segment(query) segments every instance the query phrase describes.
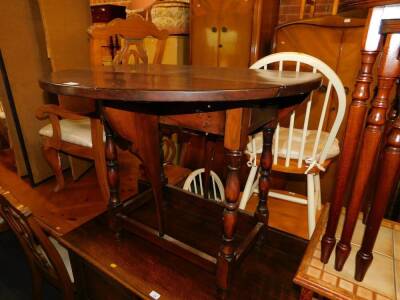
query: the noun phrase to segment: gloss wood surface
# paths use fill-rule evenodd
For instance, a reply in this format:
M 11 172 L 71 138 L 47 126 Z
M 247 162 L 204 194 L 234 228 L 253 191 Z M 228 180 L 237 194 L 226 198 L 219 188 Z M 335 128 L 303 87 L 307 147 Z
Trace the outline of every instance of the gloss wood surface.
M 321 76 L 319 74 L 287 72 L 223 68 L 163 65 L 134 65 L 122 66 L 99 67 L 89 70 L 69 70 L 54 72 L 45 78 L 40 80 L 40 86 L 46 91 L 58 94 L 120 101 L 157 103 L 166 102 L 216 102 L 257 100 L 306 94 L 320 85 Z

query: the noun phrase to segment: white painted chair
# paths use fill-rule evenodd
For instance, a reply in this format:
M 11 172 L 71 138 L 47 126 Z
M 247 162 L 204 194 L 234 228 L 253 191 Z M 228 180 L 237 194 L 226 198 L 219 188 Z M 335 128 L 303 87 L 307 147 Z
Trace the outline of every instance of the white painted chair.
M 204 197 L 204 189 L 202 175 L 205 171 L 203 167 L 190 173 L 186 180 L 184 184 L 183 189 Z M 208 198 L 216 201 L 221 202 L 225 200 L 224 190 L 224 186 L 221 180 L 217 174 L 210 169 L 210 185 L 209 189 Z
M 292 52 L 283 52 L 267 56 L 254 63 L 250 69 L 268 69 L 269 65 L 276 64 L 280 71 L 285 71 L 284 67 L 290 64 L 298 73 L 305 65 L 314 72 L 321 73 L 324 77 L 323 84 L 327 87 L 316 129 L 311 131 L 311 111 L 315 114 L 313 103 L 313 93 L 311 93 L 306 103 L 304 118 L 296 119 L 296 110 L 291 114 L 289 128 L 282 127 L 278 124 L 274 137 L 272 149 L 273 155 L 273 163 L 272 170 L 286 173 L 305 174 L 307 178 L 307 196 L 284 191 L 270 191 L 268 196 L 297 203 L 308 205 L 308 233 L 310 238 L 315 228 L 317 211 L 321 205 L 320 171 L 325 171 L 332 159 L 340 153 L 339 143 L 336 137 L 345 113 L 346 103 L 346 95 L 342 82 L 335 72 L 321 60 L 307 54 Z M 240 203 L 240 208 L 244 209 L 253 192 L 258 192 L 258 174 L 259 156 L 262 151 L 262 132 L 251 136 L 246 152 L 249 157 L 248 165 L 251 169 Z M 329 129 L 325 128 L 327 119 L 327 108 L 330 101 L 337 101 L 337 111 L 335 119 Z M 300 123 L 299 128 L 295 128 L 296 122 Z

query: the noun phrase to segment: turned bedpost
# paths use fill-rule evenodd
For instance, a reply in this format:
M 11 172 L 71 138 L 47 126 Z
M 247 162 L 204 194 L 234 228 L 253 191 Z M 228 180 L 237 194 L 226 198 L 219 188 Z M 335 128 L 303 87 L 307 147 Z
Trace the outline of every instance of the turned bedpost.
M 351 194 L 351 200 L 348 206 L 343 229 L 340 240 L 337 245 L 336 250 L 335 269 L 341 270 L 350 253 L 351 247 L 350 243 L 354 231 L 362 201 L 366 191 L 373 168 L 375 159 L 378 154 L 385 127 L 387 111 L 389 106 L 389 97 L 395 81 L 399 75 L 400 69 L 400 62 L 397 60 L 399 52 L 400 42 L 400 34 L 388 34 L 385 43 L 381 60 L 378 71 L 378 89 L 377 94 L 372 103 L 372 108 L 368 115 L 366 128 L 363 135 L 359 159 L 354 182 Z
M 370 87 L 373 80 L 373 68 L 378 52 L 381 36 L 375 32 L 373 27 L 366 24 L 366 30 L 364 36 L 364 40 L 361 52 L 361 66 L 352 97 L 352 102 L 350 106 L 347 121 L 347 125 L 344 138 L 343 147 L 336 173 L 336 184 L 333 192 L 326 230 L 321 241 L 321 262 L 327 263 L 334 247 L 336 243 L 335 235 L 339 218 L 347 190 L 348 184 L 351 180 L 351 173 L 354 163 L 358 146 L 359 138 L 361 136 L 364 122 L 368 107 L 368 101 L 370 97 Z M 372 8 L 369 13 L 367 24 L 372 24 L 381 17 Z
M 225 132 L 224 145 L 228 172 L 225 187 L 225 198 L 223 216 L 223 227 L 222 244 L 217 259 L 217 272 L 216 270 L 218 291 L 220 299 L 226 299 L 228 295 L 232 273 L 235 262 L 235 252 L 234 243 L 237 220 L 237 211 L 239 203 L 240 187 L 239 171 L 244 147 L 247 141 L 247 129 L 249 118 L 249 113 L 248 109 L 231 109 L 226 112 Z
M 386 146 L 383 153 L 379 168 L 377 187 L 371 209 L 366 226 L 361 247 L 356 256 L 356 261 L 355 280 L 362 281 L 373 259 L 372 251 L 377 237 L 381 222 L 384 216 L 387 205 L 399 179 L 400 163 L 400 119 L 398 116 L 393 125 L 386 142 Z

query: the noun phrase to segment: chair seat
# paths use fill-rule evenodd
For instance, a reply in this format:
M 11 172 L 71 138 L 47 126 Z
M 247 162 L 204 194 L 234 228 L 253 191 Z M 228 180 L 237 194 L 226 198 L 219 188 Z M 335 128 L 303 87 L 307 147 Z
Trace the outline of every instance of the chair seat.
M 292 138 L 292 146 L 290 154 L 290 159 L 298 159 L 300 155 L 300 151 L 303 132 L 303 130 L 294 128 Z M 288 136 L 288 128 L 280 127 L 279 138 L 278 157 L 283 158 L 287 158 Z M 317 130 L 309 130 L 307 131 L 305 147 L 303 156 L 305 160 L 306 159 L 312 157 L 313 146 L 314 146 L 317 134 Z M 329 133 L 322 130 L 316 155 L 316 159 L 318 159 L 328 138 Z M 336 138 L 335 139 L 327 154 L 326 159 L 332 158 L 336 156 L 340 153 L 339 142 Z M 258 132 L 253 138 L 255 143 L 256 153 L 258 154 L 262 153 L 262 145 L 263 137 L 262 132 Z M 247 151 L 252 153 L 252 142 L 249 142 L 247 146 Z M 274 153 L 275 147 L 273 145 L 272 150 L 273 155 Z
M 60 120 L 61 136 L 61 140 L 67 142 L 78 145 L 91 148 L 92 146 L 91 127 L 89 118 L 85 118 L 78 120 L 74 120 L 64 119 Z M 43 127 L 39 130 L 39 134 L 43 136 L 49 137 L 53 137 L 53 129 L 51 124 L 47 124 L 47 125 Z M 105 135 L 103 131 L 103 139 L 105 142 Z

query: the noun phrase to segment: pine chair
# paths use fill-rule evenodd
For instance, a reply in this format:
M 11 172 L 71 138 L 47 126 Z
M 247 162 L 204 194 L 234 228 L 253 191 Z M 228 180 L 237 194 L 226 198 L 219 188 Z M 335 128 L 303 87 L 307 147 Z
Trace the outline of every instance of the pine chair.
M 105 138 L 103 126 L 99 118 L 86 116 L 67 109 L 62 105 L 45 105 L 39 108 L 36 115 L 37 119 L 50 119 L 51 123 L 41 128 L 39 132 L 43 140 L 43 152 L 56 177 L 57 184 L 54 190 L 59 192 L 64 186 L 64 181 L 59 152 L 92 160 L 94 160 L 97 177 L 102 195 L 106 202 L 109 198 L 109 189 L 107 180 L 104 142 Z M 142 63 L 147 64 L 149 60 L 142 41 L 149 36 L 158 39 L 153 63 L 160 64 L 169 32 L 158 30 L 154 24 L 145 20 L 140 15 L 133 15 L 125 20 L 116 19 L 106 24 L 93 24 L 89 29 L 92 66 L 99 66 L 104 64 L 103 51 L 109 44 L 110 39 L 116 38 L 122 47 L 117 51 L 113 58 L 112 63 L 117 64 Z
M 60 245 L 55 239 L 49 238 L 35 219 L 27 207 L 17 203 L 16 199 L 9 192 L 4 190 L 0 186 L 0 213 L 6 221 L 17 237 L 23 249 L 26 256 L 32 273 L 33 295 L 33 299 L 43 299 L 42 291 L 44 278 L 56 287 L 61 290 L 64 300 L 70 300 L 75 299 L 75 295 L 74 280 L 67 250 Z
M 324 77 L 324 86 L 326 90 L 316 128 L 312 128 L 313 121 L 311 117 L 311 112 L 315 113 L 315 107 L 319 110 L 318 101 L 313 100 L 313 92 L 306 103 L 305 112 L 299 112 L 300 118 L 296 118 L 296 109 L 290 116 L 289 129 L 278 125 L 273 139 L 273 162 L 272 171 L 295 174 L 305 174 L 307 178 L 307 197 L 284 191 L 270 191 L 269 196 L 279 199 L 290 201 L 296 203 L 308 205 L 308 234 L 310 238 L 315 228 L 317 211 L 321 206 L 320 172 L 325 171 L 332 161 L 340 152 L 339 143 L 336 137 L 345 113 L 346 101 L 346 94 L 341 80 L 331 68 L 320 60 L 307 54 L 292 52 L 283 52 L 267 56 L 254 63 L 250 68 L 255 69 L 266 69 L 272 65 L 278 65 L 279 71 L 283 71 L 286 64 L 290 69 L 294 67 L 297 72 L 304 69 L 312 69 L 313 73 L 320 72 Z M 251 137 L 246 152 L 250 157 L 248 165 L 251 169 L 241 200 L 240 208 L 244 209 L 252 193 L 257 191 L 258 181 L 257 173 L 259 162 L 259 156 L 262 151 L 262 132 Z M 327 106 L 332 101 L 337 101 L 337 111 L 335 119 L 331 126 L 327 126 Z M 299 123 L 298 128 L 294 127 L 296 122 Z
M 202 196 L 203 197 L 205 196 L 204 193 L 205 188 L 203 182 L 203 176 L 205 172 L 205 168 L 200 168 L 190 173 L 186 180 L 184 184 L 183 189 Z M 224 185 L 219 177 L 214 171 L 210 170 L 210 176 L 211 180 L 209 189 L 208 190 L 208 194 L 207 199 L 211 199 L 222 203 L 225 199 L 224 190 Z

